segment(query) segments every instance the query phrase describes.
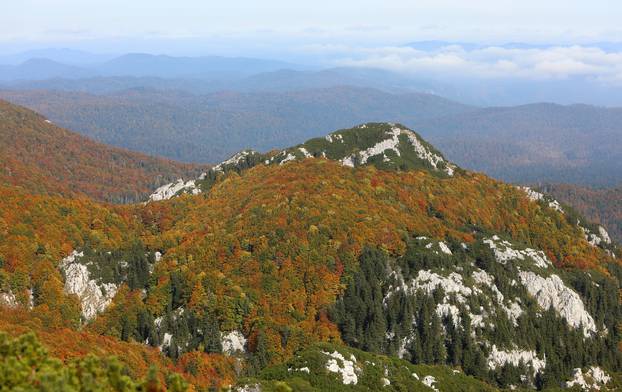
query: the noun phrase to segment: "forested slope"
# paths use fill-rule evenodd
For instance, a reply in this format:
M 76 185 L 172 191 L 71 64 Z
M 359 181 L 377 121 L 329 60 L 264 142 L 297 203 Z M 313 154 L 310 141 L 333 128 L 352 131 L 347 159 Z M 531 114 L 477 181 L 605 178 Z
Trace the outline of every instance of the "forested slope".
M 177 177 L 188 175 L 199 170 L 191 165 L 187 165 L 107 146 L 59 127 L 43 117 L 27 109 L 16 106 L 4 101 L 0 101 L 0 183 L 18 185 L 32 192 L 40 193 L 45 192 L 69 195 L 87 195 L 102 201 L 119 202 L 137 201 L 161 184 Z
M 622 188 L 618 187 L 601 189 L 584 187 L 567 184 L 550 184 L 541 186 L 544 191 L 551 194 L 559 200 L 573 207 L 592 222 L 599 223 L 606 227 L 610 233 L 613 239 L 619 243 L 622 242 Z
M 0 187 L 0 301 L 27 321 L 13 315 L 1 328 L 18 332 L 14 324 L 25 323 L 46 339 L 48 330 L 66 329 L 159 349 L 197 390 L 233 384 L 237 390 L 378 390 L 425 390 L 431 386 L 448 391 L 518 388 L 554 389 L 583 381 L 591 386 L 618 388 L 622 369 L 620 284 L 622 272 L 619 250 L 600 230 L 546 196 L 455 167 L 415 133 L 397 124 L 364 124 L 267 155 L 269 159 L 252 162 L 234 159 L 211 170 L 219 173 L 197 194 L 180 192 L 167 200 L 113 207 L 89 199 L 30 194 L 13 186 Z

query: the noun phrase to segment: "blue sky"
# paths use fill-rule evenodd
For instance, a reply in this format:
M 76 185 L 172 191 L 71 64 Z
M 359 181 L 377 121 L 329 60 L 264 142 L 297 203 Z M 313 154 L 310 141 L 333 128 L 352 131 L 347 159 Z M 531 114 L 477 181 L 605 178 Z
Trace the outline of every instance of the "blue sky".
M 495 42 L 506 41 L 574 41 L 579 42 L 601 40 L 611 41 L 622 40 L 620 21 L 622 14 L 622 2 L 615 0 L 523 0 L 519 1 L 499 0 L 330 0 L 301 1 L 265 0 L 234 0 L 222 1 L 202 0 L 20 0 L 4 2 L 0 16 L 0 43 L 7 44 L 27 43 L 71 43 L 98 40 L 137 40 L 171 38 L 182 39 L 201 39 L 211 42 L 239 41 L 288 45 L 297 43 L 380 43 L 393 44 L 423 39 L 444 39 Z

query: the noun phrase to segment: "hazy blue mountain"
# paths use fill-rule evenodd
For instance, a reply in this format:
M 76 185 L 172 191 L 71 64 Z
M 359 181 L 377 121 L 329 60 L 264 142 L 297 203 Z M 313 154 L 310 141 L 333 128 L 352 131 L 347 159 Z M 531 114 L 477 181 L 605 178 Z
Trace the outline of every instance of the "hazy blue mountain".
M 103 75 L 130 76 L 153 76 L 170 78 L 187 77 L 198 77 L 220 75 L 247 75 L 287 68 L 303 68 L 294 64 L 279 61 L 248 58 L 232 58 L 215 56 L 201 57 L 177 57 L 136 53 L 123 55 L 95 67 L 98 72 Z
M 71 79 L 89 77 L 95 73 L 84 68 L 68 65 L 45 59 L 31 59 L 18 65 L 0 65 L 0 80 L 6 81 L 17 80 L 41 80 L 53 78 L 64 78 Z
M 43 57 L 39 58 L 30 58 L 18 64 L 0 65 L 0 80 L 6 81 L 37 81 L 47 79 L 59 78 L 70 79 L 98 77 L 106 76 L 180 78 L 216 79 L 221 81 L 227 81 L 232 78 L 241 78 L 259 73 L 276 71 L 282 69 L 293 69 L 302 70 L 308 67 L 280 61 L 239 57 L 235 58 L 214 56 L 202 57 L 177 57 L 135 53 L 109 59 L 76 52 L 40 51 L 41 56 L 49 55 L 56 59 L 63 59 L 64 63 Z M 23 54 L 15 58 L 4 60 L 9 63 L 27 55 Z M 67 65 L 71 63 L 80 63 L 80 66 Z M 87 59 L 94 60 L 98 61 L 86 61 Z
M 50 48 L 46 49 L 42 49 L 30 50 L 8 55 L 0 55 L 0 64 L 14 65 L 18 65 L 29 60 L 37 58 L 43 58 L 64 64 L 75 65 L 82 65 L 93 64 L 107 61 L 115 57 L 114 55 L 96 54 L 80 50 L 65 48 Z

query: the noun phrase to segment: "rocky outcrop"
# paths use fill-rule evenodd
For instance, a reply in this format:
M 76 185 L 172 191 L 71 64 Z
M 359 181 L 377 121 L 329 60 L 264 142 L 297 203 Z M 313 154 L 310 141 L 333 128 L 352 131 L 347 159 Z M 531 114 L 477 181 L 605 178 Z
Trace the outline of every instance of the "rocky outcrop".
M 240 331 L 235 330 L 230 332 L 221 334 L 221 342 L 223 353 L 226 355 L 233 355 L 237 353 L 245 353 L 246 339 Z
M 523 190 L 527 195 L 530 200 L 537 202 L 542 201 L 548 204 L 549 207 L 559 212 L 563 213 L 564 211 L 559 202 L 558 201 L 547 196 L 528 187 L 519 187 L 519 189 Z
M 15 308 L 19 305 L 15 296 L 11 290 L 7 291 L 9 292 L 1 292 L 0 295 L 0 306 L 4 306 L 10 308 Z
M 558 275 L 554 274 L 546 278 L 532 272 L 522 271 L 519 274 L 520 280 L 527 290 L 537 301 L 541 308 L 546 310 L 552 307 L 561 317 L 565 318 L 569 325 L 575 328 L 582 328 L 585 336 L 589 336 L 597 331 L 595 323 L 591 315 L 587 312 L 583 303 L 579 295 L 574 291 L 566 286 Z
M 592 366 L 584 373 L 581 368 L 576 368 L 573 370 L 572 379 L 565 383 L 565 388 L 571 388 L 577 386 L 586 391 L 599 390 L 611 381 L 611 377 L 599 367 Z
M 497 262 L 504 264 L 511 260 L 526 260 L 527 257 L 532 260 L 537 267 L 543 268 L 547 268 L 552 265 L 552 264 L 543 251 L 539 251 L 529 248 L 523 250 L 513 249 L 512 244 L 496 236 L 490 238 L 484 239 L 484 243 L 488 245 L 494 252 Z
M 170 183 L 162 186 L 157 189 L 150 195 L 149 200 L 152 201 L 157 201 L 170 199 L 182 191 L 188 193 L 194 194 L 198 194 L 202 191 L 195 185 L 195 181 L 191 180 L 186 182 L 182 179 L 178 179 L 176 182 Z
M 72 294 L 77 295 L 80 301 L 82 316 L 86 321 L 90 321 L 99 313 L 104 311 L 112 301 L 117 291 L 117 285 L 110 283 L 101 284 L 96 280 L 91 278 L 87 265 L 80 264 L 79 259 L 84 256 L 83 252 L 74 251 L 60 262 L 60 267 L 65 277 L 65 284 L 64 289 L 67 294 Z
M 593 233 L 588 229 L 584 227 L 580 226 L 584 234 L 585 239 L 593 246 L 596 247 L 603 245 L 609 245 L 613 243 L 607 231 L 602 226 L 598 226 L 598 233 Z
M 487 365 L 489 369 L 494 369 L 502 367 L 507 364 L 510 364 L 515 366 L 519 366 L 521 362 L 532 367 L 534 372 L 534 376 L 545 369 L 546 365 L 546 359 L 542 359 L 538 358 L 535 351 L 531 351 L 515 349 L 507 351 L 497 349 L 497 348 L 494 344 L 487 360 Z
M 329 357 L 329 358 L 326 364 L 326 368 L 329 372 L 340 374 L 344 385 L 356 385 L 358 382 L 356 359 L 352 354 L 348 360 L 342 354 L 337 351 L 330 353 L 322 351 L 322 353 Z

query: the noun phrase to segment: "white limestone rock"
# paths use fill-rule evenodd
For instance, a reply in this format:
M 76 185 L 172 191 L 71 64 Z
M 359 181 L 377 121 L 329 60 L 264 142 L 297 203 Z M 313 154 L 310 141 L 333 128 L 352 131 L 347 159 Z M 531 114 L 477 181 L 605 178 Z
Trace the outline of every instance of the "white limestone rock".
M 78 260 L 84 256 L 83 252 L 74 251 L 60 262 L 60 267 L 65 276 L 65 282 L 64 289 L 66 293 L 77 295 L 80 300 L 82 315 L 86 321 L 92 320 L 97 314 L 102 312 L 109 306 L 117 291 L 117 285 L 110 283 L 99 283 L 96 279 L 91 279 L 90 274 L 86 265 L 81 264 Z
M 584 234 L 585 239 L 589 242 L 590 245 L 597 247 L 604 244 L 608 245 L 612 243 L 611 239 L 608 233 L 602 226 L 598 226 L 598 234 L 592 232 L 588 229 L 584 227 L 580 226 L 580 227 Z
M 288 153 L 284 159 L 280 161 L 279 165 L 282 165 L 290 161 L 296 160 L 296 156 L 290 153 Z
M 359 157 L 359 162 L 362 164 L 366 164 L 369 159 L 374 156 L 386 153 L 386 151 L 391 150 L 397 155 L 400 156 L 399 145 L 399 135 L 403 132 L 398 128 L 392 128 L 389 132 L 389 138 L 381 141 L 366 150 L 362 151 L 358 153 Z
M 14 294 L 10 289 L 8 292 L 4 292 L 0 293 L 0 307 L 4 306 L 5 307 L 12 308 L 16 308 L 20 305 L 19 304 Z
M 355 165 L 354 160 L 354 156 L 349 156 L 344 158 L 340 161 L 343 166 L 354 168 Z
M 438 274 L 428 270 L 420 270 L 416 278 L 411 281 L 410 285 L 401 287 L 409 294 L 415 294 L 418 289 L 421 289 L 428 294 L 432 294 L 436 288 L 442 288 L 446 295 L 455 295 L 457 301 L 461 303 L 466 302 L 466 298 L 477 293 L 482 293 L 479 289 L 466 286 L 463 282 L 463 277 L 459 274 L 455 272 L 450 273 L 447 277 Z
M 599 367 L 592 366 L 584 373 L 581 368 L 576 368 L 573 370 L 572 379 L 565 383 L 565 387 L 569 388 L 577 386 L 586 391 L 599 390 L 611 381 L 611 377 L 603 370 Z
M 439 169 L 440 164 L 444 163 L 445 168 L 444 169 L 445 173 L 449 176 L 453 176 L 456 166 L 446 161 L 439 155 L 435 154 L 425 147 L 419 139 L 414 132 L 407 130 L 400 130 L 401 132 L 407 135 L 408 139 L 415 150 L 419 158 L 428 162 L 430 165 L 436 169 Z M 399 129 L 398 127 L 393 129 Z
M 222 172 L 226 166 L 237 165 L 248 156 L 259 154 L 256 151 L 248 149 L 249 150 L 244 150 L 237 153 L 232 156 L 228 159 L 211 168 L 210 170 L 216 172 Z
M 531 351 L 514 349 L 510 351 L 498 350 L 495 344 L 494 346 L 493 344 L 491 352 L 487 360 L 487 365 L 489 369 L 495 369 L 499 367 L 502 367 L 506 364 L 517 366 L 522 362 L 527 365 L 531 365 L 534 371 L 534 376 L 544 370 L 546 366 L 546 359 L 539 359 L 535 351 Z
M 551 261 L 548 258 L 542 251 L 539 251 L 529 248 L 522 250 L 513 249 L 512 244 L 507 241 L 501 239 L 496 235 L 491 238 L 484 239 L 483 242 L 489 246 L 493 251 L 497 262 L 505 265 L 508 261 L 515 260 L 523 260 L 527 257 L 531 258 L 536 266 L 540 268 L 547 268 L 552 265 Z
M 355 167 L 355 161 L 362 165 L 366 164 L 371 157 L 383 155 L 383 161 L 388 161 L 387 152 L 392 151 L 395 155 L 400 156 L 400 136 L 405 135 L 413 148 L 419 159 L 426 161 L 435 169 L 444 171 L 448 176 L 453 176 L 456 166 L 446 161 L 439 155 L 432 152 L 424 146 L 414 132 L 394 126 L 387 132 L 387 138 L 378 142 L 373 146 L 349 156 L 340 160 L 343 166 Z M 332 143 L 339 135 L 330 135 L 325 139 Z M 444 164 L 441 170 L 441 164 Z
M 439 245 L 441 252 L 442 252 L 448 255 L 452 255 L 453 254 L 448 245 L 441 241 L 440 243 L 439 241 Z
M 243 385 L 245 386 L 236 387 L 235 391 L 238 392 L 262 392 L 262 389 L 260 385 L 259 384 L 256 384 L 252 385 Z
M 536 299 L 541 308 L 548 309 L 552 306 L 561 317 L 565 318 L 569 325 L 575 329 L 582 328 L 585 336 L 588 337 L 597 332 L 597 329 L 593 318 L 586 310 L 584 305 L 579 295 L 564 284 L 560 277 L 554 274 L 546 278 L 532 272 L 524 271 L 520 271 L 519 276 L 522 283 L 530 294 Z
M 303 147 L 299 147 L 299 151 L 302 153 L 305 158 L 313 158 L 313 155 L 310 154 L 307 149 Z
M 459 326 L 461 321 L 460 314 L 460 310 L 455 305 L 444 302 L 444 303 L 437 304 L 436 311 L 435 309 L 436 313 L 441 320 L 448 316 L 451 319 L 454 326 Z
M 159 346 L 159 350 L 162 351 L 166 348 L 169 348 L 171 344 L 171 342 L 173 335 L 167 332 L 165 332 L 161 343 Z
M 421 382 L 426 386 L 431 389 L 438 392 L 439 391 L 434 385 L 436 382 L 436 380 L 434 376 L 430 375 L 426 376 L 425 376 Z
M 525 187 L 517 187 L 521 190 L 525 192 L 530 200 L 536 202 L 544 200 L 547 201 L 548 199 L 548 206 L 553 209 L 559 212 L 564 213 L 563 209 L 558 201 L 550 198 L 545 197 L 545 195 L 539 192 L 535 191 L 529 187 L 523 186 Z
M 190 180 L 186 182 L 182 179 L 178 179 L 176 182 L 170 183 L 162 186 L 155 190 L 149 197 L 149 201 L 156 201 L 167 200 L 173 197 L 182 191 L 195 195 L 201 193 L 201 191 L 196 185 L 194 180 Z
M 612 241 L 608 233 L 605 229 L 604 227 L 600 226 L 598 228 L 600 236 L 601 237 L 603 242 L 607 244 L 611 244 L 612 242 Z
M 357 363 L 356 359 L 352 354 L 348 360 L 340 353 L 336 351 L 329 353 L 324 351 L 320 351 L 329 357 L 329 358 L 326 364 L 326 368 L 329 372 L 340 374 L 342 378 L 342 383 L 345 385 L 356 385 L 358 382 L 358 378 L 357 371 L 361 371 L 356 364 Z
M 221 333 L 221 343 L 224 355 L 233 355 L 237 353 L 245 353 L 246 338 L 244 336 L 240 331 L 235 330 L 227 333 Z
M 494 277 L 483 270 L 477 270 L 472 273 L 472 276 L 476 283 L 480 285 L 484 285 L 490 288 L 493 293 L 497 303 L 506 314 L 515 327 L 518 325 L 517 319 L 522 315 L 523 311 L 522 307 L 517 302 L 511 301 L 506 304 L 504 296 L 498 289 L 498 288 L 494 282 Z

